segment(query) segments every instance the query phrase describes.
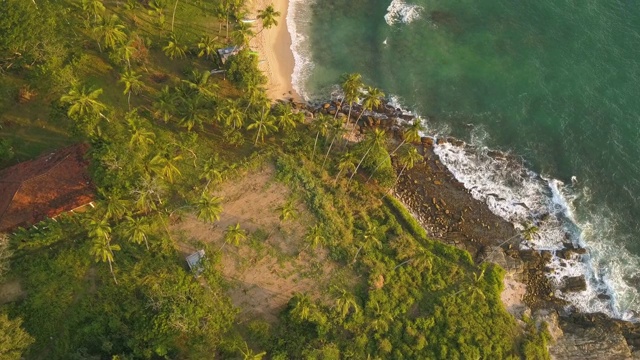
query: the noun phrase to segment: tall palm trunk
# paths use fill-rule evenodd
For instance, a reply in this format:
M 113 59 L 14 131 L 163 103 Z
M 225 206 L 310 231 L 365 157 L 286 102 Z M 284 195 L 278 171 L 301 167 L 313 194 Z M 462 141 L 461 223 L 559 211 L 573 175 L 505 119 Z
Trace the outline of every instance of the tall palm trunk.
M 373 147 L 374 146 L 370 146 L 361 159 L 356 168 L 354 172 L 350 177 L 348 181 L 347 186 L 349 185 L 353 177 L 354 177 L 362 163 L 370 151 Z
M 337 134 L 333 137 L 328 150 L 325 156 L 322 166 L 323 169 L 326 162 L 330 152 L 333 144 L 337 135 Z
M 110 267 L 110 271 L 113 277 L 115 284 L 117 285 L 118 283 L 113 270 L 112 263 L 111 259 L 108 259 L 109 267 Z
M 173 34 L 174 30 L 174 27 L 175 15 L 178 3 L 179 0 L 176 0 L 173 11 L 172 18 L 171 31 Z
M 315 154 L 317 143 L 320 132 L 321 131 L 318 131 L 315 138 L 313 151 L 311 160 L 313 161 Z

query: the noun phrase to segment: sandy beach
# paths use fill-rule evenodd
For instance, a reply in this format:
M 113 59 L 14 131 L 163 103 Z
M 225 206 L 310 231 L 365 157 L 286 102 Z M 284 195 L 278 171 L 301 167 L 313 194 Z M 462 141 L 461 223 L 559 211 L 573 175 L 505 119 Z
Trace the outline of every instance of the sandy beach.
M 262 30 L 262 24 L 258 19 L 254 24 L 254 30 L 257 35 L 250 41 L 250 47 L 259 53 L 259 67 L 268 78 L 267 89 L 267 94 L 271 100 L 286 99 L 293 98 L 296 102 L 301 100 L 300 96 L 294 90 L 292 84 L 292 75 L 294 68 L 295 61 L 291 48 L 291 38 L 287 28 L 287 20 L 288 0 L 254 0 L 249 10 L 251 18 L 257 18 L 258 11 L 265 9 L 268 5 L 273 5 L 276 11 L 280 12 L 280 16 L 277 19 L 278 25 L 271 28 Z

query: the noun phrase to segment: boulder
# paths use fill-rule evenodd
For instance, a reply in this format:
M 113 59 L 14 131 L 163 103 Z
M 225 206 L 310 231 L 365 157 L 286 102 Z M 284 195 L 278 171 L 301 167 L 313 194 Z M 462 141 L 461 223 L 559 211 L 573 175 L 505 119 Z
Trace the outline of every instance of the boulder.
M 580 292 L 586 290 L 586 281 L 584 276 L 577 276 L 573 277 L 564 277 L 563 285 L 560 290 L 565 293 L 570 292 Z

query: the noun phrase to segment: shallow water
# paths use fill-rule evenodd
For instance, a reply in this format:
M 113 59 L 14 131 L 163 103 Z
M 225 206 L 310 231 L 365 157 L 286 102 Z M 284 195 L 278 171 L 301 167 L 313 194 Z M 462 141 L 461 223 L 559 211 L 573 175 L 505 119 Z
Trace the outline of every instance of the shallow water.
M 516 223 L 546 219 L 532 247 L 558 250 L 567 241 L 589 248 L 590 254 L 563 267 L 558 262 L 558 282 L 563 275 L 586 273 L 590 280 L 588 292 L 578 294 L 558 294 L 571 300 L 583 311 L 604 311 L 616 317 L 629 317 L 640 308 L 637 290 L 640 286 L 640 241 L 640 111 L 640 8 L 632 1 L 595 1 L 542 0 L 536 2 L 449 0 L 318 0 L 312 1 L 292 0 L 289 24 L 293 24 L 297 87 L 305 97 L 323 96 L 336 84 L 342 73 L 360 72 L 366 82 L 398 97 L 403 105 L 427 117 L 430 135 L 454 135 L 475 146 L 463 149 L 443 145 L 437 149 L 445 164 L 480 198 L 488 202 L 494 212 Z M 515 175 L 504 163 L 491 157 L 486 149 L 498 149 L 519 156 L 524 169 Z M 604 302 L 595 298 L 598 293 L 613 295 L 613 302 Z

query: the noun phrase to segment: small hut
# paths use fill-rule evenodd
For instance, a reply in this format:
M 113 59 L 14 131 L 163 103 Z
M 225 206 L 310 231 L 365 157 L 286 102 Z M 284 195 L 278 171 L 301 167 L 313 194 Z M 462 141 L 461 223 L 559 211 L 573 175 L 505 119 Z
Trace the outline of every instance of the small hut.
M 221 48 L 223 49 L 218 49 L 217 52 L 220 58 L 221 64 L 223 64 L 224 65 L 230 56 L 237 55 L 242 48 L 243 47 L 235 46 L 231 46 L 233 47 Z
M 205 253 L 203 249 L 202 249 L 192 254 L 187 256 L 186 259 L 188 265 L 190 269 L 194 273 L 196 277 L 198 276 L 202 273 L 203 269 L 203 262 L 205 257 Z

